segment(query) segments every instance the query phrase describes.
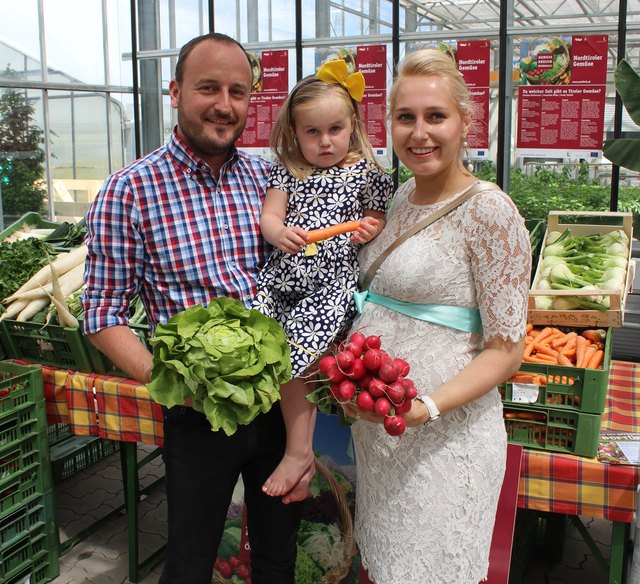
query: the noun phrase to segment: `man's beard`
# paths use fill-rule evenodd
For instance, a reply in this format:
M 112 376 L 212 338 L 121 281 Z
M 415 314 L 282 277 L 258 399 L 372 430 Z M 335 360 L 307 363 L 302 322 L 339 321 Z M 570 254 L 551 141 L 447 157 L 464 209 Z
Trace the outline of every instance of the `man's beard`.
M 205 123 L 195 122 L 190 118 L 184 115 L 182 110 L 178 107 L 178 124 L 183 134 L 193 149 L 205 155 L 212 155 L 223 154 L 229 151 L 241 134 L 244 128 L 241 126 L 236 126 L 232 135 L 219 136 L 205 132 L 204 128 Z M 228 116 L 219 116 L 215 116 L 222 120 L 227 120 L 233 123 L 238 122 L 235 118 Z

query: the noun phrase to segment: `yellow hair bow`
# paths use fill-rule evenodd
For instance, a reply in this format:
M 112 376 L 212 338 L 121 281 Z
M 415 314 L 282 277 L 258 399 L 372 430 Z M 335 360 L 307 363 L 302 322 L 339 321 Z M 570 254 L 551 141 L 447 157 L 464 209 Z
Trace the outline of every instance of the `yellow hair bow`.
M 349 75 L 346 63 L 344 59 L 326 61 L 316 72 L 316 77 L 328 83 L 336 83 L 346 88 L 352 98 L 358 102 L 362 101 L 365 89 L 365 80 L 362 72 L 355 72 Z

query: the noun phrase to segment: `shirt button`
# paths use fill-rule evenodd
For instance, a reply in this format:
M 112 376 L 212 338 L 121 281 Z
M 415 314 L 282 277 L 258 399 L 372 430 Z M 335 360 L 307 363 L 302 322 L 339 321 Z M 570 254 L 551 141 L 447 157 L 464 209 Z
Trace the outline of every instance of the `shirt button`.
M 224 229 L 229 229 L 229 228 L 228 224 L 224 224 Z

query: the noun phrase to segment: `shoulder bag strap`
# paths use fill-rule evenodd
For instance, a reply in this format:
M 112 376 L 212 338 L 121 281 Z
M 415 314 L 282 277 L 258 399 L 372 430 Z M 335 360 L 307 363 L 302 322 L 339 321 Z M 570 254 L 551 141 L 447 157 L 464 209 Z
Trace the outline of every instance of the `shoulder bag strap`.
M 360 289 L 367 290 L 375 276 L 377 271 L 392 251 L 398 247 L 409 238 L 449 212 L 477 193 L 486 190 L 501 190 L 496 184 L 486 181 L 476 181 L 471 185 L 456 198 L 436 212 L 427 217 L 413 226 L 401 235 L 377 257 L 366 273 L 364 279 L 361 280 Z

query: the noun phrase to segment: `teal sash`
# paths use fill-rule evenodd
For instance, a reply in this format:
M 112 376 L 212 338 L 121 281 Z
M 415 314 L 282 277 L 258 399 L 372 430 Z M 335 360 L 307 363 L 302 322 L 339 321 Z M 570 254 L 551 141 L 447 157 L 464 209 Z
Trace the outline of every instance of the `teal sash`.
M 371 302 L 388 308 L 408 316 L 465 332 L 482 333 L 482 326 L 479 309 L 475 308 L 430 304 L 417 304 L 398 300 L 366 291 L 354 293 L 354 300 L 358 314 L 362 313 L 365 302 Z

